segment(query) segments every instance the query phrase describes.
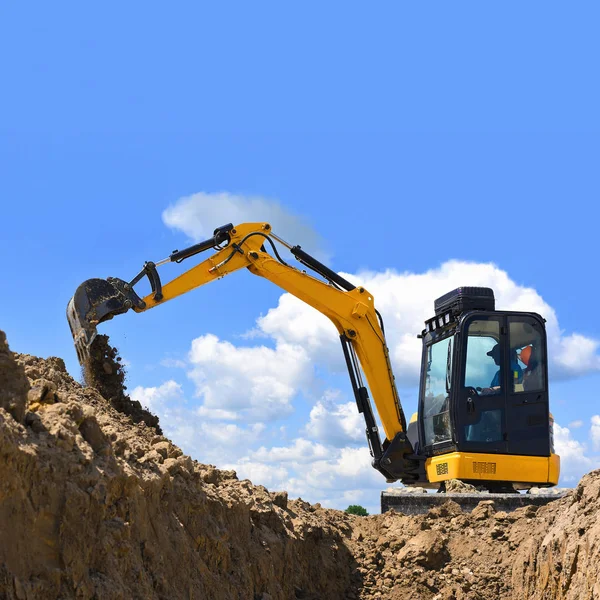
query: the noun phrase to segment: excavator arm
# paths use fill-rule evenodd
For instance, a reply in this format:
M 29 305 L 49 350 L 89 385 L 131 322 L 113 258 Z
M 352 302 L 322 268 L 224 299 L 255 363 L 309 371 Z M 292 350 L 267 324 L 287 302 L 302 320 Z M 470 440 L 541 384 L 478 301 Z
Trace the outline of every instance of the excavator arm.
M 273 233 L 268 223 L 245 223 L 235 227 L 230 224 L 217 229 L 212 238 L 181 251 L 175 251 L 167 258 L 157 263 L 146 263 L 140 273 L 129 282 L 114 278 L 89 280 L 80 285 L 68 306 L 67 313 L 79 359 L 83 365 L 89 355 L 89 349 L 96 335 L 96 325 L 128 310 L 143 312 L 184 294 L 191 290 L 243 268 L 270 281 L 327 316 L 337 328 L 359 412 L 363 414 L 366 424 L 366 433 L 374 465 L 389 481 L 402 480 L 409 484 L 417 479 L 420 462 L 406 436 L 406 422 L 396 388 L 381 318 L 375 308 L 373 295 L 362 287 L 356 287 L 298 247 L 290 245 Z M 163 286 L 156 268 L 168 262 L 179 262 L 199 253 L 213 249 L 214 254 Z M 274 241 L 286 246 L 299 262 L 323 277 L 324 281 L 286 263 L 278 253 Z M 385 438 L 382 444 L 362 373 L 364 373 L 385 433 Z M 144 298 L 138 297 L 133 288 L 145 275 L 149 278 L 152 292 Z M 273 255 L 266 251 L 267 244 L 272 249 Z

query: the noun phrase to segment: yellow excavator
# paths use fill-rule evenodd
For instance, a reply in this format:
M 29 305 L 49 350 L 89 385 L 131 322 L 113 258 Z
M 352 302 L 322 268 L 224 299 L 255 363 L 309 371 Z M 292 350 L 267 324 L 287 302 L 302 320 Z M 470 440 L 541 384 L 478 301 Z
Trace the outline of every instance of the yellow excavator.
M 373 295 L 363 287 L 354 285 L 301 249 L 278 237 L 267 222 L 220 226 L 208 240 L 174 252 L 159 262 L 146 262 L 140 273 L 130 281 L 114 278 L 88 280 L 81 284 L 68 304 L 67 315 L 80 363 L 85 363 L 97 333 L 96 325 L 130 310 L 141 313 L 242 268 L 267 279 L 327 316 L 337 328 L 359 413 L 364 416 L 372 464 L 389 482 L 400 480 L 404 485 L 444 490 L 446 480 L 457 479 L 486 489 L 492 493 L 503 493 L 535 487 L 550 487 L 558 483 L 560 461 L 553 448 L 553 423 L 549 408 L 545 319 L 533 312 L 496 311 L 493 290 L 481 287 L 460 287 L 435 300 L 434 313 L 419 336 L 422 340 L 422 360 L 418 411 L 407 424 L 397 390 L 387 347 L 383 318 L 376 309 Z M 179 263 L 207 250 L 212 255 L 163 286 L 157 269 L 170 261 Z M 296 261 L 315 275 L 287 263 L 280 255 L 276 244 L 287 248 Z M 142 299 L 133 289 L 146 276 L 152 292 Z M 368 391 L 375 405 L 384 434 L 383 442 Z

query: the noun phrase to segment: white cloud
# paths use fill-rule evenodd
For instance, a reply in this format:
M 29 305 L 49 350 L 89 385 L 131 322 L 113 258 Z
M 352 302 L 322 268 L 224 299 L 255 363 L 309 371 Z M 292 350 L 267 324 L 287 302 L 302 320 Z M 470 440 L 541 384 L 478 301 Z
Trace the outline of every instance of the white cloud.
M 310 438 L 335 446 L 345 446 L 355 442 L 366 442 L 364 417 L 358 412 L 356 402 L 340 403 L 335 402 L 340 392 L 328 391 L 320 401 L 311 409 L 309 422 L 303 429 Z
M 568 424 L 568 428 L 572 430 L 572 429 L 576 429 L 582 427 L 583 425 L 583 421 L 581 420 L 576 420 L 574 421 L 573 421 Z
M 384 485 L 385 480 L 371 465 L 371 458 L 368 447 L 366 445 L 358 448 L 345 447 L 340 449 L 330 448 L 330 457 L 325 460 L 318 460 L 312 463 L 309 468 L 298 470 L 295 478 L 291 479 L 291 484 L 298 492 L 302 491 L 306 496 L 315 497 L 329 495 L 333 492 L 343 492 L 349 489 L 365 489 L 369 488 L 378 489 Z
M 280 296 L 277 307 L 269 309 L 266 315 L 257 318 L 257 327 L 259 331 L 273 338 L 279 343 L 284 343 L 301 345 L 309 354 L 312 361 L 316 364 L 326 367 L 336 372 L 346 369 L 337 330 L 329 319 L 312 307 L 287 292 Z
M 275 465 L 285 464 L 289 470 L 294 470 L 295 474 L 290 483 L 299 493 L 307 493 L 308 488 L 312 489 L 313 494 L 323 490 L 331 490 L 342 491 L 348 488 L 348 484 L 352 484 L 354 488 L 379 487 L 383 484 L 383 478 L 371 465 L 371 457 L 367 446 L 356 448 L 349 447 L 339 448 L 327 446 L 301 438 L 296 438 L 289 447 L 276 447 L 269 449 L 262 447 L 257 451 L 250 453 L 247 462 L 252 463 L 256 462 Z
M 248 443 L 257 441 L 264 432 L 266 428 L 265 423 L 255 423 L 246 428 L 230 423 L 219 423 L 214 426 L 211 424 L 202 423 L 200 425 L 202 433 L 208 435 L 212 441 L 218 442 L 224 446 L 234 444 L 238 445 L 242 447 Z
M 270 490 L 283 490 L 288 491 L 289 472 L 285 467 L 274 465 L 244 461 L 228 465 L 223 468 L 230 468 L 235 470 L 239 479 L 249 479 L 254 485 L 262 485 L 266 487 Z
M 263 447 L 237 462 L 229 464 L 227 468 L 234 468 L 241 476 L 250 478 L 254 483 L 277 489 L 285 489 L 291 497 L 300 497 L 313 503 L 319 502 L 328 507 L 344 509 L 350 504 L 360 503 L 366 506 L 371 513 L 379 511 L 379 494 L 385 483 L 383 477 L 372 468 L 368 447 L 352 448 L 337 448 L 320 444 L 298 437 L 287 447 L 276 447 L 269 449 Z
M 168 357 L 160 361 L 161 366 L 168 368 L 186 368 L 187 364 L 186 362 L 180 359 L 176 359 Z
M 594 415 L 591 419 L 591 423 L 590 436 L 592 440 L 595 451 L 600 451 L 600 415 Z
M 554 366 L 559 376 L 576 376 L 591 372 L 600 370 L 600 357 L 598 354 L 599 342 L 576 333 L 561 337 L 558 325 L 553 323 L 553 327 L 548 329 L 550 346 L 551 360 L 553 349 L 555 353 Z
M 301 387 L 312 379 L 312 366 L 306 352 L 301 346 L 283 343 L 277 345 L 275 349 L 264 346 L 239 347 L 225 341 L 220 341 L 215 335 L 209 334 L 193 339 L 189 359 L 193 367 L 189 374 L 196 385 L 197 395 L 203 399 L 204 415 L 209 410 L 235 412 L 239 418 L 246 420 L 265 420 L 275 419 L 289 414 L 292 410 L 291 401 Z
M 157 387 L 146 387 L 138 386 L 132 390 L 130 397 L 134 400 L 138 401 L 152 412 L 157 414 L 161 413 L 163 414 L 167 412 L 171 403 L 180 401 L 183 395 L 181 385 L 172 380 L 169 380 Z
M 164 211 L 162 217 L 165 224 L 171 228 L 180 230 L 195 241 L 210 238 L 215 228 L 231 222 L 236 225 L 246 222 L 270 222 L 274 232 L 292 245 L 301 245 L 317 255 L 323 253 L 323 243 L 320 237 L 302 217 L 290 213 L 276 201 L 254 196 L 237 195 L 226 192 L 212 193 L 200 192 L 180 199 Z
M 554 422 L 554 433 L 555 451 L 560 456 L 561 466 L 560 464 L 561 472 L 559 485 L 566 485 L 571 486 L 575 485 L 584 474 L 588 472 L 599 464 L 598 458 L 588 456 L 586 446 L 580 442 L 572 438 L 570 430 L 566 427 L 562 427 L 558 424 Z
M 249 457 L 251 461 L 257 461 L 263 463 L 293 463 L 298 464 L 312 462 L 319 460 L 325 459 L 330 455 L 330 451 L 326 447 L 321 444 L 312 442 L 302 438 L 296 438 L 291 446 L 283 447 L 273 447 L 269 449 L 263 446 L 256 451 L 250 453 Z
M 234 411 L 226 410 L 215 408 L 208 408 L 205 406 L 200 406 L 196 411 L 196 413 L 199 417 L 211 420 L 216 420 L 233 421 L 240 420 L 241 416 L 238 412 Z
M 319 443 L 305 438 L 296 438 L 289 445 L 268 447 L 264 444 L 256 450 L 248 452 L 237 460 L 227 464 L 227 468 L 234 468 L 240 477 L 247 477 L 254 483 L 277 489 L 284 489 L 293 497 L 301 497 L 312 502 L 320 502 L 327 506 L 339 508 L 345 508 L 350 504 L 362 499 L 369 504 L 371 512 L 379 501 L 379 493 L 384 483 L 384 479 L 371 465 L 371 457 L 367 446 L 357 447 L 336 447 Z
M 239 460 L 246 456 L 250 448 L 255 447 L 260 443 L 264 443 L 266 425 L 260 421 L 247 426 L 220 421 L 219 417 L 228 418 L 232 415 L 220 410 L 204 412 L 201 407 L 194 407 L 187 402 L 181 385 L 171 379 L 156 387 L 137 386 L 131 393 L 131 398 L 138 401 L 159 417 L 160 424 L 166 436 L 182 448 L 184 452 L 203 463 L 212 463 L 222 467 L 225 462 Z
M 224 469 L 228 463 L 239 461 L 248 453 L 249 449 L 264 441 L 266 429 L 266 425 L 262 423 L 256 423 L 246 426 L 216 421 L 204 421 L 192 412 L 182 411 L 178 416 L 177 421 L 171 420 L 169 427 L 164 427 L 165 433 L 188 454 L 203 463 L 213 464 Z M 160 423 L 164 426 L 162 419 Z

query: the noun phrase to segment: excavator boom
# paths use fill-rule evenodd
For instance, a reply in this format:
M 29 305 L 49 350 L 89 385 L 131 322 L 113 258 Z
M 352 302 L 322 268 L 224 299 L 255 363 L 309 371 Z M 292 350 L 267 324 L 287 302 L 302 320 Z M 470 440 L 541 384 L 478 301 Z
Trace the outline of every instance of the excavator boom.
M 373 296 L 363 287 L 356 287 L 297 246 L 291 246 L 273 233 L 268 223 L 245 223 L 235 227 L 230 224 L 216 229 L 212 238 L 181 251 L 176 251 L 159 263 L 147 262 L 141 272 L 130 282 L 115 278 L 89 280 L 81 284 L 68 304 L 67 315 L 80 362 L 86 361 L 95 338 L 97 325 L 129 310 L 143 312 L 244 267 L 254 274 L 265 278 L 310 305 L 330 319 L 338 330 L 358 409 L 365 417 L 367 438 L 375 466 L 390 482 L 399 479 L 411 482 L 418 478 L 419 462 L 406 435 L 406 421 L 396 388 L 381 318 L 375 309 Z M 214 254 L 163 286 L 156 268 L 168 262 L 178 262 L 213 248 Z M 278 253 L 274 240 L 285 245 L 298 261 L 325 279 L 320 279 L 285 262 Z M 385 433 L 385 439 L 382 444 L 366 387 L 361 379 L 364 373 Z M 144 276 L 148 277 L 153 292 L 142 299 L 135 293 L 134 287 Z M 267 252 L 266 245 L 274 254 Z

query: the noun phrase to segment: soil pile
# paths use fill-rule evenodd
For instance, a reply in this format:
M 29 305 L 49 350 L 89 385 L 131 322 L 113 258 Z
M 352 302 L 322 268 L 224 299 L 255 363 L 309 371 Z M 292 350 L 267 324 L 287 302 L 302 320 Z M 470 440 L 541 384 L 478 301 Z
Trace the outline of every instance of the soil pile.
M 363 577 L 362 597 L 395 600 L 408 597 L 440 600 L 461 599 L 586 598 L 594 598 L 584 585 L 562 587 L 561 595 L 555 592 L 561 581 L 549 586 L 549 580 L 560 575 L 563 564 L 552 555 L 540 566 L 546 543 L 544 538 L 559 514 L 563 514 L 572 501 L 572 496 L 539 508 L 530 506 L 509 513 L 496 511 L 492 500 L 482 500 L 472 513 L 462 513 L 458 504 L 450 500 L 442 506 L 432 509 L 425 515 L 407 516 L 392 512 L 363 519 L 354 523 L 352 541 L 354 545 L 352 552 L 360 566 L 359 571 Z M 544 572 L 543 585 L 538 578 Z M 600 473 L 596 473 L 596 481 L 600 482 Z
M 273 493 L 248 481 L 238 481 L 235 473 L 194 462 L 154 429 L 118 411 L 94 389 L 81 386 L 68 375 L 61 358 L 42 359 L 27 355 L 12 355 L 4 342 L 0 352 L 0 597 L 21 599 L 82 598 L 212 598 L 216 599 L 341 598 L 352 585 L 353 560 L 342 538 L 350 535 L 352 518 L 344 513 L 320 509 L 300 500 L 288 502 L 285 492 Z M 9 410 L 20 414 L 18 407 L 26 408 L 22 424 Z
M 357 520 L 353 527 L 352 552 L 359 564 L 359 571 L 363 577 L 362 597 L 395 600 L 408 597 L 441 600 L 460 599 L 585 599 L 600 598 L 600 471 L 595 471 L 583 477 L 577 488 L 563 498 L 541 507 L 528 506 L 509 513 L 496 511 L 492 500 L 483 500 L 472 513 L 462 513 L 459 506 L 451 500 L 425 515 L 412 516 L 390 513 Z
M 583 478 L 570 498 L 560 502 L 552 503 L 552 507 L 539 512 L 527 538 L 523 541 L 515 558 L 515 566 L 512 577 L 514 584 L 523 587 L 523 597 L 562 599 L 577 599 L 600 598 L 600 471 L 594 471 Z
M 492 501 L 483 500 L 472 514 L 463 514 L 452 500 L 424 515 L 412 516 L 390 513 L 363 518 L 312 505 L 237 479 L 236 474 L 193 461 L 154 428 L 119 411 L 95 389 L 81 386 L 68 375 L 61 359 L 12 354 L 0 334 L 0 597 L 13 599 L 94 598 L 185 598 L 269 600 L 389 599 L 598 598 L 600 527 L 595 521 L 600 502 L 600 471 L 588 475 L 571 495 L 538 509 L 531 506 L 508 514 L 496 511 Z

